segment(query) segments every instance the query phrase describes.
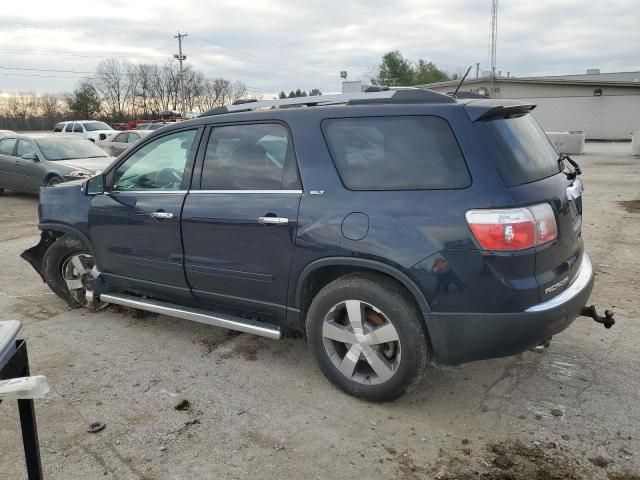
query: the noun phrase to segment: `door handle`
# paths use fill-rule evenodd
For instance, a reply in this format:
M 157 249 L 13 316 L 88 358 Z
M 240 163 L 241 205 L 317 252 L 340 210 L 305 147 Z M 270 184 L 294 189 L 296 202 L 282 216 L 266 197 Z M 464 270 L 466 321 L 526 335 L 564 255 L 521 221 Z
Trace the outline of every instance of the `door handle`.
M 170 219 L 174 217 L 173 213 L 161 211 L 151 212 L 150 216 L 154 218 L 161 219 Z
M 262 217 L 259 217 L 258 220 L 259 223 L 269 225 L 285 225 L 289 223 L 289 219 L 287 218 L 271 216 L 266 216 Z

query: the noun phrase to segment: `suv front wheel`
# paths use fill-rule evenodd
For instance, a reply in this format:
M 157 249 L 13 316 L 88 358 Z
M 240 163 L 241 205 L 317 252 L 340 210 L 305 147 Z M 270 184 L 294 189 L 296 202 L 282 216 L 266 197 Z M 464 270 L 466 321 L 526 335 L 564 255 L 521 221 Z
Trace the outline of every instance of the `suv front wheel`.
M 88 284 L 88 280 L 95 278 L 98 274 L 93 257 L 86 246 L 77 238 L 70 235 L 63 235 L 54 242 L 47 250 L 43 258 L 43 276 L 49 286 L 57 295 L 71 306 L 76 307 L 80 306 L 92 309 L 99 309 L 103 308 L 108 304 L 94 299 L 93 293 Z
M 391 401 L 403 395 L 419 378 L 426 366 L 429 354 L 428 347 L 420 313 L 406 291 L 395 282 L 383 276 L 362 274 L 352 274 L 338 279 L 328 284 L 315 296 L 307 315 L 307 335 L 309 344 L 320 369 L 329 380 L 350 394 L 373 401 Z

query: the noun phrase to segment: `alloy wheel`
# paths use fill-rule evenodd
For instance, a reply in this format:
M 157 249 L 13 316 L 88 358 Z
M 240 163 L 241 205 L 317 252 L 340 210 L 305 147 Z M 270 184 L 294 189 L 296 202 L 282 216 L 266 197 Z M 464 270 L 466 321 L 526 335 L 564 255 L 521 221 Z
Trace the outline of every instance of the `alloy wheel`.
M 95 300 L 93 292 L 88 285 L 88 281 L 97 277 L 99 273 L 95 265 L 95 261 L 91 255 L 84 253 L 78 253 L 71 256 L 64 261 L 62 267 L 62 277 L 74 301 L 84 307 L 93 307 L 97 309 L 101 309 L 109 305 L 105 302 Z
M 368 303 L 357 300 L 346 300 L 336 305 L 329 311 L 324 320 L 322 330 L 323 343 L 326 352 L 333 364 L 344 376 L 353 381 L 366 385 L 380 384 L 390 379 L 398 369 L 401 359 L 401 344 L 397 330 L 385 314 L 378 308 Z

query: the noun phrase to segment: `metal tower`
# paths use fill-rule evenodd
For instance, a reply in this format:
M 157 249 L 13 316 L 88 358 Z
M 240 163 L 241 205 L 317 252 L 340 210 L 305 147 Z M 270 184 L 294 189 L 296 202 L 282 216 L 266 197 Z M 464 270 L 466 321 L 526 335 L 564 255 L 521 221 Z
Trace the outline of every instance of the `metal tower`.
M 491 34 L 490 55 L 491 77 L 493 83 L 494 79 L 496 74 L 496 62 L 497 44 L 498 22 L 498 0 L 492 0 L 491 13 Z

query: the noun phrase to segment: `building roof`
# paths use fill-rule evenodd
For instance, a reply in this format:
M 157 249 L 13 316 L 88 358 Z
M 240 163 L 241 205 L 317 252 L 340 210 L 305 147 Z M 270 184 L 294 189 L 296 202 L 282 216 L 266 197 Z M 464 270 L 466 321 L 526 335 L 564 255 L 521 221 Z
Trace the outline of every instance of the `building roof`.
M 595 73 L 571 75 L 524 77 L 512 77 L 496 76 L 495 81 L 497 83 L 549 84 L 562 85 L 603 86 L 637 87 L 640 88 L 640 71 L 629 72 Z M 460 80 L 449 80 L 451 81 L 438 82 L 419 86 L 428 88 L 440 87 L 457 86 Z M 465 79 L 464 85 L 490 82 L 491 78 L 487 76 L 483 77 Z

